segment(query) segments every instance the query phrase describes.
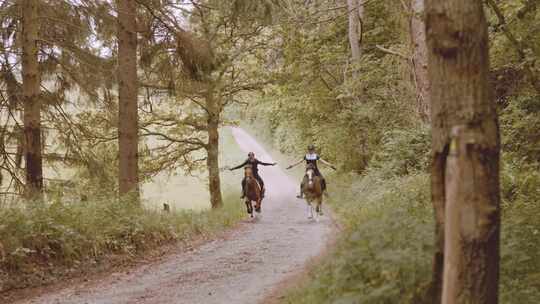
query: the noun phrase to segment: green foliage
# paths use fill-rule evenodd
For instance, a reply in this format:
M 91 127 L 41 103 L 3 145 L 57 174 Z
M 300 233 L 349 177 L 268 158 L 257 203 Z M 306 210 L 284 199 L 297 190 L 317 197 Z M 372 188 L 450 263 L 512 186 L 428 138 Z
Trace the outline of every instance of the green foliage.
M 290 291 L 284 303 L 421 303 L 431 278 L 431 261 L 433 246 L 433 218 L 429 190 L 429 179 L 425 172 L 389 177 L 384 169 L 371 171 L 363 177 L 353 175 L 331 184 L 334 195 L 328 202 L 335 211 L 344 227 L 335 249 L 326 256 L 322 264 L 313 267 L 307 280 L 301 288 Z M 540 174 L 529 172 L 517 176 L 517 194 L 512 201 L 504 203 L 502 218 L 500 295 L 501 303 L 535 303 L 540 296 L 540 243 L 538 239 L 540 234 L 539 203 Z
M 326 258 L 321 265 L 316 267 L 311 271 L 310 280 L 303 288 L 292 292 L 287 298 L 286 303 L 418 303 L 426 285 L 429 281 L 431 268 L 430 262 L 433 240 L 433 223 L 429 199 L 428 176 L 424 174 L 414 174 L 404 177 L 385 179 L 375 173 L 362 177 L 354 175 L 339 182 L 339 187 L 330 189 L 339 195 L 330 199 L 329 203 L 336 212 L 345 227 L 335 249 Z
M 279 54 L 281 58 L 270 63 L 271 74 L 275 81 L 244 113 L 246 119 L 268 130 L 274 139 L 274 145 L 282 151 L 302 153 L 309 142 L 315 144 L 322 156 L 347 170 L 362 172 L 381 145 L 386 133 L 390 130 L 407 129 L 418 124 L 413 106 L 415 102 L 414 89 L 409 81 L 409 64 L 401 58 L 383 53 L 374 46 L 378 44 L 389 45 L 396 49 L 407 48 L 401 38 L 403 31 L 401 25 L 403 14 L 392 4 L 386 1 L 368 2 L 366 10 L 370 11 L 364 22 L 362 62 L 351 64 L 348 46 L 346 9 L 337 11 L 334 4 L 316 0 L 312 5 L 288 4 L 289 15 L 285 14 L 274 30 L 284 39 L 275 40 L 275 47 L 282 50 Z M 309 16 L 309 22 L 302 22 L 301 15 Z M 320 14 L 327 8 L 329 14 Z M 313 26 L 319 22 L 324 25 Z
M 353 85 L 346 83 L 330 91 L 319 88 L 312 90 L 300 90 L 295 83 L 290 83 L 271 91 L 248 109 L 246 113 L 248 120 L 269 131 L 274 140 L 274 144 L 282 151 L 301 153 L 309 143 L 314 143 L 318 148 L 320 154 L 342 166 L 360 172 L 364 170 L 373 156 L 380 148 L 384 140 L 388 140 L 389 133 L 412 128 L 423 128 L 413 121 L 414 113 L 411 107 L 413 102 L 407 86 L 396 86 L 388 87 L 386 83 L 399 83 L 399 75 L 394 72 L 396 59 L 392 57 L 386 57 L 382 59 L 368 58 L 379 63 L 377 69 L 373 69 L 367 59 L 362 65 L 365 71 L 358 81 L 362 83 L 364 94 L 356 98 L 350 91 Z
M 200 212 L 190 211 L 174 211 L 170 213 L 145 209 L 131 203 L 108 199 L 81 202 L 42 204 L 29 204 L 4 208 L 0 209 L 0 238 L 4 253 L 0 249 L 0 291 L 52 282 L 69 273 L 98 265 L 108 259 L 108 255 L 132 256 L 141 254 L 160 245 L 181 241 L 188 241 L 198 236 L 221 231 L 237 222 L 244 215 L 242 205 L 229 198 L 224 207 L 218 210 L 209 210 Z
M 503 211 L 503 215 L 501 255 L 500 294 L 501 303 L 536 303 L 540 297 L 540 242 L 538 241 L 540 237 L 540 206 L 538 203 L 540 197 L 538 189 L 540 188 L 540 175 L 536 174 L 535 184 L 536 197 L 533 199 L 526 195 L 510 203 L 505 204 Z
M 430 155 L 430 129 L 421 124 L 418 128 L 412 128 L 392 130 L 384 132 L 380 148 L 376 153 L 370 165 L 370 170 L 386 174 L 389 177 L 396 175 L 401 176 L 420 171 L 426 171 L 429 165 Z
M 540 44 L 536 43 L 540 40 L 540 7 L 535 0 L 526 0 L 522 1 L 513 0 L 509 1 L 493 1 L 498 9 L 500 16 L 497 15 L 491 4 L 487 9 L 490 34 L 490 56 L 492 69 L 497 72 L 502 70 L 512 71 L 511 79 L 506 79 L 503 77 L 496 79 L 495 85 L 496 89 L 509 80 L 516 82 L 518 89 L 518 95 L 530 90 L 535 90 L 538 95 L 540 92 L 540 84 L 533 85 L 540 76 L 537 62 L 540 57 Z
M 430 278 L 433 237 L 433 228 L 428 179 L 425 172 L 429 165 L 430 129 L 421 123 L 415 111 L 415 88 L 410 76 L 410 65 L 400 57 L 380 52 L 375 46 L 381 45 L 408 56 L 410 48 L 403 9 L 393 1 L 368 2 L 364 19 L 361 63 L 350 64 L 345 15 L 326 13 L 322 23 L 319 13 L 333 5 L 315 0 L 311 6 L 295 3 L 293 16 L 278 26 L 282 39 L 278 43 L 283 58 L 271 66 L 275 82 L 244 112 L 245 118 L 264 133 L 280 151 L 302 153 L 308 143 L 314 143 L 324 158 L 336 162 L 345 173 L 356 172 L 364 175 L 352 175 L 336 184 L 332 177 L 328 178 L 333 196 L 329 201 L 346 228 L 337 246 L 322 264 L 314 268 L 308 281 L 302 289 L 292 291 L 285 301 L 289 303 L 420 303 Z M 540 11 L 534 1 L 496 1 L 507 23 L 503 25 L 492 9 L 487 8 L 490 31 L 490 44 L 494 93 L 500 108 L 503 156 L 501 178 L 503 205 L 502 230 L 501 303 L 534 303 L 539 297 L 538 279 L 539 243 L 538 202 L 540 198 L 540 119 L 540 101 L 531 80 L 538 76 L 539 38 Z M 510 40 L 517 38 L 518 44 Z
M 502 142 L 503 150 L 508 153 L 519 162 L 540 164 L 540 99 L 538 95 L 522 95 L 509 99 L 508 104 L 501 112 L 501 118 Z

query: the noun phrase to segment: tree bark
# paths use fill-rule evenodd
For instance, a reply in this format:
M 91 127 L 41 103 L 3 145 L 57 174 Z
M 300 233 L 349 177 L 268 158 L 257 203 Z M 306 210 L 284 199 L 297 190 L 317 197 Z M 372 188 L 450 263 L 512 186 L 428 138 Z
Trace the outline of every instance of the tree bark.
M 362 53 L 361 46 L 361 37 L 363 29 L 362 26 L 362 20 L 364 13 L 363 0 L 347 0 L 348 16 L 348 32 L 349 42 L 351 49 L 351 54 L 353 63 L 358 64 L 361 58 Z
M 40 76 L 38 62 L 38 47 L 37 43 L 39 26 L 38 11 L 38 1 L 34 0 L 22 0 L 22 63 L 23 97 L 24 111 L 23 116 L 25 153 L 26 179 L 26 197 L 32 199 L 42 199 L 43 181 L 41 131 L 41 103 L 39 99 L 40 91 Z
M 442 293 L 442 304 L 462 303 L 497 303 L 498 292 L 500 215 L 499 172 L 499 152 L 500 144 L 497 115 L 489 86 L 489 64 L 487 26 L 481 1 L 459 0 L 426 0 L 426 27 L 428 47 L 428 72 L 431 83 L 432 157 L 432 198 L 438 225 L 444 220 L 444 227 L 438 227 L 439 236 L 438 243 L 444 243 L 444 264 Z M 438 303 L 441 299 L 436 299 L 433 303 Z
M 431 178 L 431 189 L 432 205 L 434 209 L 435 225 L 435 246 L 432 264 L 432 280 L 429 292 L 430 303 L 439 303 L 442 296 L 442 289 L 444 258 L 444 237 L 445 223 L 444 219 L 445 215 L 445 189 L 444 184 L 446 161 L 448 153 L 446 146 L 437 151 L 432 149 Z M 432 136 L 436 136 L 433 130 Z
M 411 0 L 411 7 L 410 30 L 411 40 L 413 51 L 412 61 L 413 67 L 413 73 L 416 90 L 417 111 L 423 122 L 429 123 L 430 117 L 430 102 L 429 93 L 430 85 L 427 70 L 427 51 L 426 36 L 424 18 L 424 0 Z
M 410 0 L 410 24 L 409 24 L 412 49 L 412 70 L 416 93 L 416 107 L 418 115 L 424 123 L 430 123 L 430 106 L 431 102 L 430 93 L 430 84 L 428 72 L 428 50 L 426 38 L 425 15 L 425 4 L 424 0 Z M 434 209 L 435 221 L 435 249 L 432 264 L 432 280 L 428 294 L 431 303 L 436 303 L 441 299 L 442 293 L 443 259 L 444 261 L 444 190 L 444 174 L 447 151 L 443 150 L 432 155 L 431 174 L 432 204 Z
M 211 207 L 214 208 L 220 208 L 223 204 L 220 183 L 219 158 L 219 119 L 221 111 L 219 101 L 214 98 L 211 93 L 207 95 L 206 102 L 206 107 L 208 112 L 207 129 L 208 134 L 207 153 L 207 165 L 209 177 L 209 188 Z
M 132 0 L 117 0 L 118 17 L 117 21 L 118 39 L 118 71 L 119 93 L 119 112 L 118 121 L 119 143 L 119 193 L 122 195 L 130 193 L 137 202 L 139 198 L 138 155 L 138 111 L 137 102 L 138 90 L 137 67 L 137 40 L 136 3 Z

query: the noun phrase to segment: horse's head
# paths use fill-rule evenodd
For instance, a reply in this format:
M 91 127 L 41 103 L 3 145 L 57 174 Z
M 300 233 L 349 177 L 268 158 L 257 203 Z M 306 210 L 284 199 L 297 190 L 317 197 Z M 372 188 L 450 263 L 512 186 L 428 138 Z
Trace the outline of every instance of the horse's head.
M 306 175 L 308 178 L 308 186 L 310 189 L 313 185 L 313 180 L 315 176 L 315 168 L 312 164 L 308 164 L 306 167 Z

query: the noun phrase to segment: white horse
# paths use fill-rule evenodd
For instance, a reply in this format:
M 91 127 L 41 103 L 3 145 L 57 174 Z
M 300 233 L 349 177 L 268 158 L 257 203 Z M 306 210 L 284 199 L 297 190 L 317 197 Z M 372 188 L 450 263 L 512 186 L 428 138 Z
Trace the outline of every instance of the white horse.
M 317 221 L 320 215 L 322 215 L 322 205 L 323 199 L 322 182 L 322 178 L 315 174 L 315 169 L 312 165 L 308 165 L 306 169 L 306 174 L 302 183 L 302 188 L 307 205 L 307 215 L 308 219 L 313 219 Z M 315 207 L 313 206 L 315 203 Z

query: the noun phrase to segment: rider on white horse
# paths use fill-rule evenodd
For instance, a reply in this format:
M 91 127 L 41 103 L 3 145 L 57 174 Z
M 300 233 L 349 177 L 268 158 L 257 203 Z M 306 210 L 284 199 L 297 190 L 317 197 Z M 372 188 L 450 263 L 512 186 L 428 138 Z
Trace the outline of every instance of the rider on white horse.
M 315 151 L 314 145 L 310 144 L 308 147 L 308 152 L 302 159 L 295 163 L 287 167 L 287 169 L 292 168 L 305 161 L 306 165 L 313 164 L 314 168 L 315 175 L 322 177 L 322 189 L 325 194 L 327 194 L 326 189 L 326 181 L 320 172 L 317 165 L 317 161 L 321 161 L 324 164 L 336 170 L 335 166 L 334 166 L 320 157 Z M 296 197 L 303 198 L 302 184 L 300 188 L 300 194 Z M 304 180 L 302 183 L 303 185 L 306 178 L 304 175 Z

